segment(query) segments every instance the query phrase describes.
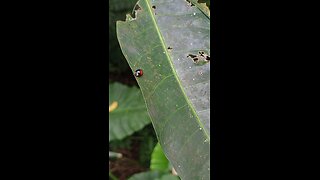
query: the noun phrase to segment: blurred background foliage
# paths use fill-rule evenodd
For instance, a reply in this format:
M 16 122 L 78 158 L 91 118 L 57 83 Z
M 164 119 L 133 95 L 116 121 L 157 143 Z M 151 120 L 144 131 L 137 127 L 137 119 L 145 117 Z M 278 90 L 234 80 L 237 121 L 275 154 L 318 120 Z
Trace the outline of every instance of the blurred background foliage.
M 124 21 L 126 17 L 126 14 L 131 13 L 135 4 L 136 4 L 137 0 L 109 0 L 109 72 L 119 74 L 129 70 L 129 66 L 126 61 L 125 58 L 122 53 L 116 36 L 116 21 L 120 20 Z
M 172 174 L 172 168 L 162 151 L 161 147 L 158 143 L 156 135 L 147 112 L 146 108 L 134 109 L 136 107 L 145 106 L 143 98 L 138 86 L 127 62 L 121 51 L 116 34 L 116 21 L 124 21 L 127 14 L 131 14 L 137 0 L 109 0 L 109 136 L 112 137 L 109 141 L 109 179 L 130 180 L 179 180 L 179 177 Z M 210 8 L 210 0 L 201 0 L 198 2 L 206 2 Z M 114 106 L 111 112 L 110 111 L 110 105 Z

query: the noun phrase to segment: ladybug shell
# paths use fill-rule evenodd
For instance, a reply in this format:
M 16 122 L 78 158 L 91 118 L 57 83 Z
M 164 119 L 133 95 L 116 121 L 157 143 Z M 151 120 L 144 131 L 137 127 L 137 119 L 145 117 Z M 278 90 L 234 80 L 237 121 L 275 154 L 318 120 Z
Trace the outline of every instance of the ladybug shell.
M 134 74 L 136 77 L 141 77 L 143 74 L 143 70 L 141 69 L 137 69 Z

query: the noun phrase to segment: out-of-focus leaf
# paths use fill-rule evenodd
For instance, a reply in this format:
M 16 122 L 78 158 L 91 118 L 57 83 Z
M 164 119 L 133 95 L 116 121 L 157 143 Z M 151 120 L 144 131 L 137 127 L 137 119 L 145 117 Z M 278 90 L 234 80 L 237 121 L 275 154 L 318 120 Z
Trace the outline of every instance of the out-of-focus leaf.
M 125 11 L 132 9 L 132 7 L 136 4 L 137 0 L 108 0 L 109 2 L 109 10 L 116 12 Z
M 157 143 L 157 139 L 153 128 L 152 125 L 149 125 L 137 133 L 141 140 L 139 148 L 139 160 L 140 164 L 147 168 L 151 167 L 150 166 L 150 161 L 153 150 Z
M 163 174 L 165 175 L 161 176 L 160 180 L 180 180 L 180 178 L 178 176 L 170 174 Z
M 131 145 L 132 145 L 132 141 L 131 136 L 128 136 L 123 139 L 119 140 L 113 140 L 110 142 L 109 140 L 109 150 L 112 151 L 117 151 L 119 149 L 130 149 Z
M 146 109 L 145 103 L 141 94 L 141 91 L 136 87 L 128 87 L 119 83 L 109 84 L 109 105 L 113 105 L 113 104 L 117 103 L 117 107 L 110 112 L 109 113 L 109 142 L 116 139 L 120 140 L 128 136 L 141 129 L 145 126 L 150 123 L 150 119 Z
M 164 154 L 160 144 L 158 143 L 155 147 L 151 157 L 150 169 L 152 170 L 167 171 L 168 171 L 170 167 L 169 166 L 169 162 L 168 160 Z
M 142 92 L 158 138 L 161 145 L 167 157 L 180 177 L 185 180 L 210 179 L 210 16 L 208 16 L 197 6 L 193 6 L 185 0 L 139 0 L 136 6 L 135 17 L 127 16 L 126 22 L 117 22 L 117 36 L 123 53 L 133 71 L 139 68 L 144 72 L 143 76 L 136 78 Z
M 178 180 L 181 179 L 177 176 L 176 176 L 162 172 L 158 171 L 150 171 L 146 172 L 140 173 L 134 175 L 127 180 Z

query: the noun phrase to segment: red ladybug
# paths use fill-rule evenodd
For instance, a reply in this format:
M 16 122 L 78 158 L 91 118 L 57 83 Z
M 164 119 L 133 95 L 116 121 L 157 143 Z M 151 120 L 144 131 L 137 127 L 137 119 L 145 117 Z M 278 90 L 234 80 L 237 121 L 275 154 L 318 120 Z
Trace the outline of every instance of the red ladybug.
M 134 74 L 136 77 L 141 77 L 143 74 L 143 70 L 141 69 L 137 69 Z

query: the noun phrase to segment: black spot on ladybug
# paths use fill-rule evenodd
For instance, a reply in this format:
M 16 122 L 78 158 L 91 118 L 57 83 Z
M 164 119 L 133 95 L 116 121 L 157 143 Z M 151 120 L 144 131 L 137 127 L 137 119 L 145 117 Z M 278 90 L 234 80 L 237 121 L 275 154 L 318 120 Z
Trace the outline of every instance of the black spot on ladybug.
M 134 74 L 136 77 L 141 77 L 143 74 L 143 70 L 141 69 L 137 69 Z

